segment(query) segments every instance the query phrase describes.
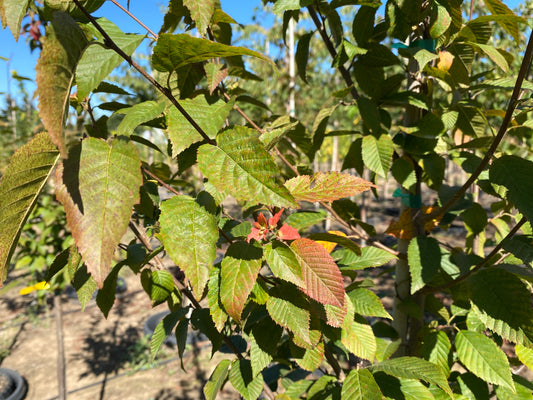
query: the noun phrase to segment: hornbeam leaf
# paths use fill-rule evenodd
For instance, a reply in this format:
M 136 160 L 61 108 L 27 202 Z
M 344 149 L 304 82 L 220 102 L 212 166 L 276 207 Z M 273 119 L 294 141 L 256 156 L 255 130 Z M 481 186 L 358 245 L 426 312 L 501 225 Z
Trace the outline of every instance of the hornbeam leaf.
M 207 27 L 210 22 L 215 10 L 215 0 L 183 0 L 183 5 L 189 9 L 192 20 L 195 21 L 197 30 L 201 35 L 205 35 Z
M 283 243 L 275 240 L 272 244 L 267 244 L 265 247 L 265 258 L 269 267 L 274 275 L 279 278 L 292 283 L 300 287 L 304 287 L 305 285 L 302 274 L 302 269 L 296 257 L 289 247 Z
M 78 98 L 81 100 L 85 99 L 99 84 L 105 78 L 123 61 L 123 58 L 114 51 L 104 46 L 98 42 L 94 42 L 85 51 L 81 57 L 76 69 L 76 81 Z M 140 44 L 145 37 L 141 35 L 125 34 L 114 24 L 103 17 L 98 19 L 98 23 L 102 26 L 111 38 L 124 53 L 130 56 Z M 99 33 L 95 32 L 96 37 L 100 37 Z
M 206 383 L 203 389 L 204 394 L 207 400 L 216 400 L 217 395 L 219 391 L 222 387 L 225 381 L 228 374 L 230 364 L 230 360 L 223 359 L 225 360 L 220 361 Z
M 302 269 L 304 285 L 301 289 L 306 295 L 322 304 L 329 304 L 339 307 L 344 307 L 345 294 L 342 276 L 337 265 L 325 248 L 313 240 L 302 238 L 292 242 L 290 247 L 293 251 Z
M 371 327 L 365 319 L 359 316 L 354 319 L 350 319 L 346 318 L 342 326 L 341 335 L 341 342 L 351 353 L 360 358 L 373 362 L 376 354 L 377 346 L 376 339 Z
M 9 262 L 17 243 L 21 231 L 40 193 L 58 158 L 58 152 L 47 133 L 41 132 L 14 153 L 4 174 L 0 180 L 0 223 L 2 227 L 0 231 L 0 288 L 7 274 Z
M 63 135 L 63 125 L 68 109 L 70 92 L 73 82 L 75 69 L 88 43 L 87 38 L 75 21 L 65 13 L 55 12 L 51 22 L 47 28 L 42 50 L 36 66 L 36 73 L 37 91 L 39 98 L 39 115 L 54 144 L 57 145 L 63 158 L 67 157 L 67 153 Z
M 381 266 L 396 258 L 397 257 L 387 251 L 371 246 L 361 248 L 361 254 L 360 256 L 350 251 L 341 250 L 341 252 L 334 252 L 334 257 L 337 253 L 342 255 L 342 257 L 338 262 L 342 265 L 342 269 L 349 269 L 358 270 L 373 267 Z
M 341 395 L 341 399 L 360 400 L 381 400 L 383 396 L 379 387 L 374 379 L 373 375 L 366 369 L 361 369 L 357 370 L 353 369 L 346 378 L 343 383 Z
M 204 65 L 204 69 L 206 73 L 206 76 L 208 84 L 209 93 L 212 94 L 218 86 L 228 75 L 228 71 L 227 67 L 223 64 L 218 64 L 213 62 L 209 62 Z
M 460 330 L 456 336 L 455 343 L 458 358 L 468 370 L 487 382 L 503 386 L 516 393 L 509 364 L 505 353 L 491 340 L 483 334 L 471 331 Z
M 172 260 L 184 271 L 186 278 L 190 281 L 195 297 L 201 299 L 205 286 L 208 282 L 213 263 L 216 257 L 216 242 L 218 238 L 217 218 L 208 212 L 205 208 L 199 205 L 192 197 L 184 196 L 175 196 L 163 202 L 161 208 L 160 224 L 161 228 L 161 239 Z
M 56 196 L 65 208 L 68 224 L 76 244 L 88 271 L 101 288 L 106 277 L 111 268 L 114 252 L 127 228 L 133 205 L 139 202 L 139 188 L 142 183 L 139 154 L 133 144 L 117 138 L 108 143 L 97 138 L 85 138 L 81 146 L 76 146 L 70 151 L 69 156 L 56 170 Z
M 165 33 L 160 35 L 152 55 L 152 62 L 155 69 L 162 72 L 172 72 L 181 67 L 189 64 L 196 63 L 219 57 L 228 57 L 246 55 L 256 57 L 268 62 L 273 66 L 275 65 L 269 58 L 259 53 L 243 47 L 236 47 L 214 42 L 204 39 L 193 37 L 187 34 L 169 34 Z
M 221 306 L 220 299 L 220 269 L 217 267 L 213 267 L 211 271 L 208 284 L 208 292 L 207 296 L 208 300 L 209 311 L 213 320 L 216 329 L 221 332 L 228 318 L 228 316 Z
M 241 360 L 233 360 L 229 374 L 229 379 L 234 388 L 238 391 L 245 400 L 256 400 L 262 392 L 263 384 L 263 375 L 259 374 L 254 377 L 252 372 L 251 363 L 249 360 L 243 359 Z
M 279 325 L 289 330 L 299 339 L 312 346 L 310 335 L 310 313 L 307 309 L 308 305 L 302 295 L 292 287 L 288 286 L 282 286 L 271 291 L 266 304 L 267 310 L 271 318 Z
M 372 135 L 367 135 L 363 137 L 362 148 L 363 160 L 365 165 L 372 171 L 383 177 L 387 176 L 392 159 L 393 151 L 394 153 L 392 138 L 387 134 L 381 134 L 378 140 Z
M 533 187 L 530 182 L 533 182 L 533 162 L 516 156 L 507 155 L 501 157 L 493 162 L 489 173 L 490 181 L 496 184 L 502 185 L 508 189 L 507 197 L 521 213 L 525 215 L 529 221 L 533 221 Z
M 515 352 L 519 359 L 524 365 L 530 369 L 532 369 L 533 367 L 533 349 L 529 347 L 524 346 L 518 343 L 515 347 Z
M 393 376 L 400 378 L 422 380 L 440 387 L 448 394 L 452 397 L 452 391 L 443 372 L 440 367 L 428 361 L 419 358 L 405 356 L 386 360 L 368 367 L 371 372 L 376 372 L 381 371 Z
M 352 302 L 354 306 L 354 312 L 365 317 L 370 316 L 392 319 L 390 315 L 385 309 L 382 302 L 376 294 L 369 290 L 364 288 L 357 288 L 357 289 L 350 291 L 348 295 Z
M 479 271 L 468 279 L 470 291 L 470 299 L 472 303 L 472 310 L 489 330 L 490 329 L 511 342 L 527 344 L 529 340 L 533 341 L 533 313 L 530 306 L 530 291 L 520 278 L 512 273 L 500 268 L 487 268 Z
M 298 201 L 319 202 L 331 202 L 346 197 L 353 196 L 376 186 L 371 183 L 363 179 L 351 175 L 338 172 L 331 172 L 327 173 L 319 172 L 311 176 L 307 175 L 302 175 L 291 179 L 285 183 L 285 185 L 294 198 Z
M 2 28 L 8 26 L 12 33 L 17 42 L 21 31 L 21 24 L 22 20 L 25 15 L 30 2 L 30 0 L 0 0 L 0 17 L 2 24 Z
M 133 134 L 135 129 L 140 125 L 156 118 L 161 115 L 165 107 L 165 102 L 144 101 L 146 102 L 139 103 L 127 108 L 123 108 L 117 111 L 116 114 L 124 114 L 125 116 L 116 129 L 114 134 L 118 136 L 129 136 Z
M 233 242 L 228 249 L 225 256 L 222 261 L 220 276 L 220 299 L 223 306 L 226 311 L 235 321 L 239 322 L 242 311 L 251 292 L 262 264 L 262 249 L 253 244 L 243 241 Z
M 493 15 L 506 15 L 515 16 L 512 10 L 500 0 L 484 0 L 485 4 L 489 10 Z M 500 25 L 510 34 L 511 34 L 517 43 L 520 41 L 518 22 L 504 21 L 500 21 Z
M 298 208 L 298 204 L 294 200 L 286 188 L 279 183 L 277 177 L 281 174 L 273 159 L 265 149 L 253 130 L 246 127 L 239 126 L 220 133 L 217 137 L 217 147 L 207 144 L 200 147 L 198 151 L 198 164 L 201 171 L 208 180 L 221 192 L 228 192 L 238 200 L 245 200 L 251 203 L 260 203 L 282 207 L 289 207 Z
M 210 138 L 215 138 L 220 129 L 223 127 L 227 117 L 233 106 L 232 102 L 227 103 L 223 100 L 219 100 L 212 104 L 208 103 L 204 95 L 200 95 L 192 99 L 188 99 L 180 100 L 180 103 L 187 112 L 198 124 Z M 171 107 L 166 111 L 167 127 L 167 133 L 172 145 L 172 153 L 174 157 L 195 143 L 204 140 L 198 132 L 175 107 Z
M 408 261 L 410 266 L 411 282 L 411 293 L 413 294 L 425 286 L 436 274 L 441 264 L 441 253 L 438 241 L 431 237 L 422 236 L 412 239 L 408 248 Z

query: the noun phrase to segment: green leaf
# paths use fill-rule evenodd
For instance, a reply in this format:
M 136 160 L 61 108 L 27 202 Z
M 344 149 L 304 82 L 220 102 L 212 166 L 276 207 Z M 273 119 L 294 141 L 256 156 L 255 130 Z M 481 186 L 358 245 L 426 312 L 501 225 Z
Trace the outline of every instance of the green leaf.
M 496 344 L 483 334 L 470 331 L 461 330 L 457 333 L 455 343 L 458 358 L 468 370 L 487 382 L 503 386 L 516 393 L 510 368 L 505 354 Z
M 203 392 L 207 400 L 216 400 L 218 393 L 222 387 L 228 375 L 230 364 L 230 360 L 225 360 L 220 361 L 214 370 L 203 388 Z
M 275 241 L 265 246 L 264 251 L 266 261 L 273 274 L 277 277 L 286 281 L 293 283 L 299 287 L 304 287 L 305 283 L 303 279 L 303 272 L 298 260 L 292 250 L 285 244 L 279 241 Z
M 308 211 L 298 212 L 291 214 L 286 218 L 285 222 L 289 225 L 293 227 L 298 230 L 302 230 L 310 227 L 316 224 L 323 222 L 327 216 L 327 212 L 323 210 L 316 211 Z
M 85 265 L 81 264 L 77 269 L 73 277 L 72 281 L 72 285 L 75 289 L 79 300 L 82 311 L 84 310 L 89 302 L 93 297 L 94 293 L 97 288 L 97 284 L 89 273 L 88 273 Z M 81 263 L 81 257 L 78 253 L 79 262 Z M 73 249 L 75 250 L 77 254 L 77 250 Z
M 73 83 L 76 66 L 88 44 L 87 38 L 74 20 L 66 14 L 60 12 L 56 12 L 47 28 L 42 50 L 36 66 L 36 73 L 37 93 L 39 97 L 39 115 L 54 144 L 58 147 L 63 158 L 67 156 L 66 146 L 64 142 L 63 125 L 68 111 L 70 91 Z
M 307 77 L 306 70 L 309 56 L 309 52 L 310 40 L 315 32 L 308 32 L 310 33 L 303 34 L 298 41 L 295 59 L 298 70 L 298 73 L 301 79 L 307 84 Z
M 516 344 L 515 349 L 516 354 L 519 359 L 525 366 L 531 370 L 533 367 L 533 349 L 529 347 L 527 347 L 521 344 Z
M 262 249 L 253 244 L 242 241 L 238 241 L 230 245 L 222 261 L 220 277 L 220 299 L 225 311 L 236 321 L 239 323 L 242 311 L 251 292 L 262 264 Z
M 157 325 L 150 340 L 150 349 L 153 360 L 159 351 L 161 346 L 166 338 L 173 332 L 174 328 L 179 321 L 186 316 L 189 310 L 188 308 L 183 308 L 170 313 L 163 318 Z
M 288 329 L 297 337 L 311 346 L 310 331 L 310 313 L 306 308 L 306 302 L 294 291 L 294 287 L 288 286 L 287 286 L 271 292 L 266 304 L 267 310 L 272 319 L 280 326 Z
M 505 57 L 494 47 L 490 45 L 468 42 L 464 42 L 480 50 L 484 53 L 497 65 L 504 71 L 502 72 L 507 72 L 509 66 L 507 61 Z
M 228 57 L 246 55 L 255 57 L 263 60 L 274 66 L 274 63 L 267 57 L 261 54 L 243 47 L 236 47 L 214 42 L 204 39 L 192 37 L 188 34 L 171 34 L 163 33 L 159 37 L 153 51 L 152 59 L 153 67 L 157 70 L 163 72 L 172 72 L 181 67 L 186 65 L 200 62 L 219 57 Z
M 373 375 L 366 369 L 352 369 L 344 381 L 342 387 L 341 398 L 348 400 L 381 400 L 383 396 L 379 387 L 374 379 Z
M 383 371 L 387 374 L 400 378 L 422 380 L 431 384 L 435 384 L 444 390 L 448 394 L 452 397 L 452 392 L 447 381 L 446 377 L 440 368 L 436 365 L 428 361 L 414 357 L 405 356 L 386 360 L 368 367 L 371 372 Z
M 26 14 L 30 1 L 31 0 L 2 0 L 0 6 L 0 17 L 2 24 L 3 30 L 7 25 L 12 33 L 17 42 L 21 31 L 21 23 L 23 18 Z
M 533 182 L 533 162 L 517 156 L 506 155 L 501 157 L 493 162 L 489 173 L 490 181 L 496 184 L 501 185 L 507 188 L 507 198 L 514 204 L 517 209 L 531 221 L 533 220 L 533 187 L 530 182 Z
M 161 203 L 161 215 L 159 219 L 161 228 L 161 240 L 173 261 L 183 270 L 193 289 L 194 294 L 197 299 L 201 299 L 205 286 L 208 282 L 211 269 L 216 256 L 216 242 L 218 238 L 218 229 L 216 217 L 190 197 L 182 195 L 173 197 Z
M 215 326 L 218 331 L 221 332 L 228 318 L 228 316 L 222 307 L 222 305 L 220 302 L 220 269 L 216 266 L 212 268 L 208 284 L 208 294 L 207 294 L 209 310 Z
M 298 10 L 309 5 L 314 2 L 311 0 L 277 0 L 273 6 L 272 12 L 276 14 L 280 14 L 286 11 Z
M 135 129 L 136 128 L 144 123 L 152 120 L 161 115 L 165 107 L 165 102 L 146 101 L 127 108 L 123 108 L 117 111 L 116 114 L 124 114 L 125 116 L 113 133 L 117 136 L 129 136 L 133 134 Z
M 180 104 L 210 138 L 214 139 L 219 131 L 224 125 L 226 119 L 233 106 L 232 102 L 227 103 L 220 99 L 214 103 L 210 104 L 204 95 L 200 95 L 192 99 L 188 99 L 180 100 Z M 174 157 L 195 143 L 204 140 L 198 132 L 187 120 L 179 110 L 174 107 L 170 107 L 166 112 L 167 124 L 167 133 L 172 144 L 172 153 Z
M 9 263 L 17 244 L 20 232 L 32 210 L 40 193 L 44 186 L 58 158 L 58 153 L 47 132 L 38 134 L 26 144 L 16 151 L 12 157 L 0 181 L 0 222 L 2 227 L 0 231 L 0 287 L 7 275 Z
M 472 233 L 477 234 L 481 233 L 487 225 L 488 220 L 486 212 L 480 204 L 474 202 L 471 206 L 461 213 L 461 217 L 463 220 L 467 229 L 471 231 Z
M 211 94 L 215 91 L 218 86 L 228 75 L 228 71 L 227 67 L 223 64 L 212 62 L 207 62 L 204 66 L 205 71 L 208 84 L 209 93 Z
M 259 374 L 254 377 L 253 375 L 250 361 L 245 359 L 241 360 L 237 359 L 232 362 L 229 374 L 229 379 L 234 388 L 238 391 L 245 400 L 256 400 L 262 392 L 263 384 L 263 375 Z
M 195 21 L 197 29 L 201 36 L 205 35 L 208 26 L 215 11 L 215 0 L 183 0 L 183 5 L 189 9 L 192 20 Z
M 352 302 L 354 307 L 354 312 L 365 317 L 368 316 L 378 317 L 392 319 L 390 315 L 385 309 L 381 301 L 377 295 L 371 291 L 367 289 L 363 288 L 358 288 L 347 293 Z
M 396 256 L 386 251 L 372 246 L 361 248 L 361 256 L 358 256 L 352 252 L 343 252 L 343 257 L 338 261 L 342 266 L 342 270 L 346 269 L 357 270 L 365 269 L 371 267 L 377 267 L 385 264 L 392 260 L 397 259 Z
M 81 152 L 78 145 L 69 154 L 69 158 L 56 170 L 56 196 L 66 209 L 67 223 L 80 253 L 89 271 L 100 288 L 111 267 L 115 250 L 127 228 L 133 205 L 139 202 L 139 188 L 142 183 L 139 155 L 134 145 L 119 138 L 113 139 L 109 144 L 102 140 L 89 137 L 82 141 Z
M 441 257 L 440 246 L 435 238 L 424 236 L 415 237 L 409 244 L 408 251 L 408 259 L 411 277 L 411 293 L 413 294 L 422 288 L 435 276 L 439 269 L 441 262 Z
M 514 16 L 514 14 L 512 10 L 500 0 L 483 0 L 486 6 L 493 15 L 499 15 L 503 16 L 507 15 Z M 518 23 L 509 21 L 501 20 L 500 24 L 514 39 L 518 44 L 520 37 Z
M 498 89 L 513 90 L 515 86 L 516 82 L 516 77 L 501 77 L 503 78 L 491 79 L 487 79 L 482 81 L 482 83 L 476 85 L 472 85 L 470 88 L 473 90 L 478 89 Z M 522 89 L 533 90 L 533 83 L 527 81 L 523 81 L 522 85 Z
M 264 148 L 253 130 L 249 128 L 239 126 L 232 129 L 223 131 L 217 137 L 217 147 L 207 144 L 200 147 L 198 151 L 198 164 L 201 171 L 208 180 L 221 192 L 228 192 L 238 200 L 245 200 L 252 204 L 260 203 L 282 207 L 289 207 L 298 208 L 298 206 L 286 188 L 279 183 L 277 178 L 281 173 L 270 155 Z
M 268 352 L 263 350 L 258 344 L 253 334 L 250 334 L 250 358 L 253 375 L 254 377 L 261 373 L 262 370 L 267 367 L 272 360 L 272 356 Z
M 533 342 L 533 335 L 531 327 L 533 323 L 533 312 L 529 304 L 530 292 L 521 279 L 512 273 L 500 268 L 487 268 L 479 271 L 468 279 L 470 291 L 470 298 L 473 305 L 473 310 L 485 326 L 508 340 L 515 342 L 527 343 L 524 334 Z
M 316 346 L 312 346 L 311 348 L 303 349 L 299 347 L 293 346 L 291 354 L 298 366 L 303 369 L 309 371 L 314 371 L 320 367 L 324 359 L 325 352 L 324 347 L 324 342 L 320 341 Z
M 153 306 L 160 304 L 166 300 L 171 294 L 174 289 L 174 281 L 172 275 L 167 271 L 161 270 L 152 271 L 144 269 L 142 273 L 141 278 L 141 282 L 144 290 L 149 296 Z
M 329 304 L 339 307 L 344 307 L 344 298 L 345 294 L 343 280 L 342 276 L 336 264 L 324 247 L 317 243 L 309 239 L 302 238 L 293 241 L 290 246 L 296 257 L 302 269 L 304 284 L 302 291 L 311 298 L 323 304 Z
M 423 335 L 420 349 L 420 353 L 423 358 L 439 366 L 447 377 L 450 373 L 450 363 L 451 357 L 450 353 L 451 347 L 451 342 L 447 335 L 444 331 L 432 331 Z
M 122 62 L 125 60 L 113 50 L 106 47 L 99 42 L 92 42 L 83 53 L 76 68 L 76 81 L 78 98 L 82 101 Z M 144 39 L 144 35 L 125 34 L 114 24 L 105 18 L 98 18 L 98 22 L 120 49 L 127 55 L 131 55 Z M 103 41 L 100 33 L 93 28 L 92 31 L 100 41 Z
M 452 19 L 446 8 L 442 5 L 437 2 L 433 5 L 432 14 L 432 21 L 430 29 L 430 36 L 433 38 L 437 38 L 444 34 L 448 29 L 451 25 Z
M 354 319 L 356 320 L 346 317 L 342 326 L 341 335 L 341 342 L 347 349 L 357 357 L 373 362 L 374 360 L 377 348 L 376 339 L 371 327 L 365 319 L 359 316 Z
M 330 172 L 326 173 L 318 172 L 311 176 L 307 175 L 301 175 L 291 179 L 285 183 L 285 186 L 297 201 L 319 202 L 331 202 L 341 198 L 353 196 L 376 186 L 371 183 L 361 178 L 349 174 L 345 174 L 337 172 Z
M 316 241 L 323 241 L 337 244 L 353 252 L 358 255 L 361 255 L 361 250 L 359 246 L 349 238 L 332 233 L 313 233 L 308 236 L 308 240 L 309 239 Z
M 392 160 L 393 151 L 393 143 L 391 137 L 387 134 L 381 134 L 378 140 L 372 135 L 367 135 L 363 137 L 362 148 L 363 160 L 365 165 L 372 171 L 385 178 L 387 177 Z

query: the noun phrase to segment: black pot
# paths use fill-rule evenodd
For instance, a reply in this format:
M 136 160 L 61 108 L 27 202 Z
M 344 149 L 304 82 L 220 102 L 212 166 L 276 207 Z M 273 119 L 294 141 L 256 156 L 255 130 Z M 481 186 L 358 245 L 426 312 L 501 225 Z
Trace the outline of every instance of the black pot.
M 0 368 L 0 382 L 2 383 L 0 386 L 0 400 L 23 400 L 26 396 L 27 390 L 27 386 L 26 382 L 22 376 L 16 371 L 4 368 Z

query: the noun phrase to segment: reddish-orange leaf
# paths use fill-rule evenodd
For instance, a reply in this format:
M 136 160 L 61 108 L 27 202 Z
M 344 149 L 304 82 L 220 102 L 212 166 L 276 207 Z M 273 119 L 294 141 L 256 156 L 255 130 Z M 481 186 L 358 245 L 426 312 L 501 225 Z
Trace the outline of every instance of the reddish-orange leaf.
M 305 286 L 301 288 L 303 292 L 313 299 L 323 304 L 330 304 L 339 307 L 344 307 L 344 300 L 345 294 L 342 276 L 338 267 L 331 256 L 324 247 L 312 240 L 303 238 L 292 241 L 291 247 L 302 269 L 303 280 Z
M 287 240 L 293 240 L 301 238 L 297 230 L 291 226 L 287 224 L 285 224 L 278 230 L 277 235 L 278 239 Z

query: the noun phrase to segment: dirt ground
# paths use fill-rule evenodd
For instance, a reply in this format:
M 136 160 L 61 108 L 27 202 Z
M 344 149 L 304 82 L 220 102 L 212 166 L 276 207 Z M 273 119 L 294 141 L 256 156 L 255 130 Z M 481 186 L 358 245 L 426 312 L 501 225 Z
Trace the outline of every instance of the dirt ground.
M 210 348 L 205 348 L 196 354 L 191 344 L 184 356 L 184 364 L 187 372 L 182 371 L 176 348 L 164 347 L 162 357 L 158 357 L 159 365 L 152 367 L 142 366 L 142 361 L 146 361 L 149 353 L 143 334 L 143 324 L 148 317 L 165 309 L 165 305 L 152 309 L 147 295 L 143 292 L 138 279 L 133 276 L 127 279 L 128 290 L 122 298 L 117 299 L 107 321 L 92 300 L 82 313 L 78 301 L 65 298 L 62 304 L 67 375 L 66 380 L 69 399 L 84 400 L 124 400 L 183 400 L 203 398 L 202 387 L 216 365 L 224 356 L 231 358 L 230 354 L 218 354 L 216 359 L 210 360 Z M 38 315 L 24 315 L 24 310 L 31 301 L 29 297 L 18 296 L 18 288 L 14 288 L 0 297 L 0 351 L 1 367 L 15 370 L 24 376 L 28 384 L 27 400 L 55 400 L 58 394 L 57 375 L 57 348 L 55 319 L 51 307 Z M 219 398 L 228 400 L 239 398 L 228 384 L 227 389 Z

